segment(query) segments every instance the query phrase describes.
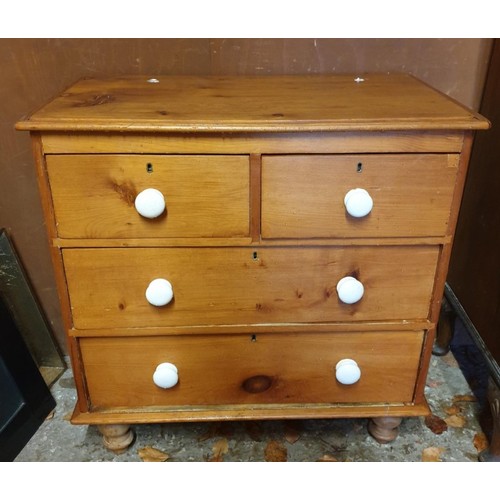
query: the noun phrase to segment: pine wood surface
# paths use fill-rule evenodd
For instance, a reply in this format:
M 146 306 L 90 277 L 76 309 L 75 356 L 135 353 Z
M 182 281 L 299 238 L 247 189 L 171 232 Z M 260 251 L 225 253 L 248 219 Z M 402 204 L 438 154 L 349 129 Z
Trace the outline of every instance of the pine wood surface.
M 139 337 L 189 335 L 220 335 L 246 333 L 250 334 L 265 333 L 300 333 L 306 330 L 310 331 L 327 333 L 332 332 L 350 332 L 371 331 L 397 332 L 406 331 L 411 332 L 431 329 L 435 326 L 427 320 L 393 320 L 352 322 L 346 321 L 335 322 L 293 323 L 289 322 L 283 323 L 235 324 L 168 326 L 121 328 L 73 329 L 68 330 L 68 335 L 73 338 L 88 337 Z
M 82 81 L 16 127 L 33 132 L 40 185 L 63 310 L 67 325 L 78 395 L 74 423 L 118 424 L 136 422 L 261 418 L 394 417 L 428 414 L 423 391 L 436 323 L 468 159 L 471 136 L 467 131 L 489 127 L 489 121 L 406 75 L 367 75 L 363 82 L 354 82 L 353 75 L 294 77 L 162 77 L 154 84 L 141 77 Z M 141 220 L 132 207 L 132 198 L 145 187 L 167 188 L 167 215 L 154 221 Z M 374 197 L 374 210 L 366 219 L 352 220 L 345 213 L 343 198 L 347 189 L 364 186 Z M 172 392 L 159 389 L 151 383 L 152 368 L 165 361 L 182 363 L 181 382 Z M 354 386 L 339 387 L 332 372 L 336 356 L 356 358 L 365 376 Z M 172 281 L 175 300 L 161 309 L 148 304 L 144 295 L 148 283 L 157 276 Z M 365 284 L 365 296 L 358 304 L 340 304 L 335 288 L 339 278 L 352 274 Z M 270 388 L 257 394 L 245 390 L 259 377 L 272 381 Z M 145 172 L 148 162 L 154 166 L 153 174 Z M 148 183 L 157 178 L 162 187 Z
M 350 403 L 303 404 L 221 405 L 200 406 L 146 407 L 131 408 L 127 407 L 117 407 L 90 411 L 75 408 L 70 421 L 74 424 L 92 425 L 101 424 L 141 424 L 185 422 L 205 422 L 227 420 L 241 421 L 256 420 L 317 419 L 324 418 L 361 418 L 393 416 L 404 417 L 413 417 L 430 415 L 431 411 L 425 399 L 422 403 L 367 404 Z
M 48 154 L 87 153 L 97 154 L 130 153 L 150 154 L 160 153 L 206 154 L 212 152 L 219 154 L 240 154 L 355 153 L 379 153 L 404 152 L 421 153 L 436 152 L 449 153 L 462 151 L 463 134 L 454 130 L 388 131 L 341 131 L 333 133 L 319 132 L 275 133 L 234 133 L 228 134 L 204 133 L 136 133 L 63 132 L 43 131 L 44 152 Z
M 47 167 L 54 205 L 58 236 L 64 238 L 93 238 L 188 237 L 240 237 L 249 235 L 249 160 L 247 156 L 123 155 L 52 155 L 47 158 Z M 166 200 L 166 212 L 155 219 L 144 218 L 135 210 L 134 202 L 137 195 L 146 188 L 155 188 L 162 192 Z
M 86 130 L 145 131 L 158 130 L 171 132 L 194 131 L 216 131 L 225 132 L 248 131 L 388 130 L 441 129 L 479 129 L 488 127 L 487 121 L 408 75 L 366 75 L 361 83 L 355 81 L 356 75 L 310 75 L 306 76 L 231 77 L 227 76 L 202 77 L 198 76 L 158 76 L 159 83 L 149 83 L 145 76 L 137 76 L 107 79 L 85 79 L 77 83 L 32 116 L 29 120 L 18 123 L 17 128 L 23 130 Z
M 446 234 L 459 156 L 455 155 L 318 155 L 264 156 L 262 168 L 262 238 L 362 237 L 441 236 Z M 367 189 L 373 199 L 374 206 L 370 214 L 362 218 L 355 218 L 346 214 L 343 197 L 353 188 Z
M 313 322 L 421 319 L 427 318 L 438 255 L 438 247 L 368 247 L 253 248 L 65 249 L 63 253 L 75 328 L 84 329 L 153 326 Z M 365 294 L 358 304 L 348 305 L 339 302 L 336 290 L 337 281 L 347 275 L 355 275 L 365 285 Z M 145 299 L 145 291 L 150 282 L 157 278 L 168 279 L 173 286 L 174 301 L 162 307 L 151 306 Z
M 157 337 L 145 339 L 80 339 L 80 347 L 87 374 L 87 383 L 92 408 L 183 405 L 293 403 L 384 403 L 412 401 L 422 342 L 422 333 L 391 333 L 387 335 L 380 333 L 319 334 L 311 333 L 280 335 L 275 334 L 222 336 Z M 335 366 L 341 359 L 355 357 L 361 370 L 361 380 L 350 386 L 344 386 L 335 380 Z M 179 383 L 171 389 L 159 389 L 151 379 L 157 365 L 164 362 L 175 363 L 179 373 Z M 270 388 L 258 393 L 247 392 L 243 383 L 253 376 L 267 376 L 270 380 Z

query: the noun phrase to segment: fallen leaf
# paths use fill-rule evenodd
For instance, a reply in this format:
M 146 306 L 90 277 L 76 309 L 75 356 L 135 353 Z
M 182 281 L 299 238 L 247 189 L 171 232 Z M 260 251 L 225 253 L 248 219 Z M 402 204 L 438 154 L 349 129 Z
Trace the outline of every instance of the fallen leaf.
M 265 451 L 265 460 L 269 462 L 287 462 L 287 450 L 284 444 L 274 440 L 270 440 L 267 444 Z
M 449 428 L 445 420 L 436 415 L 432 414 L 425 417 L 425 425 L 435 434 L 441 434 Z
M 456 415 L 462 412 L 462 408 L 456 405 L 454 405 L 452 406 L 444 409 L 444 411 L 449 415 Z
M 169 455 L 166 453 L 150 446 L 148 446 L 138 450 L 138 454 L 143 462 L 164 462 L 169 459 Z
M 485 434 L 481 432 L 479 433 L 478 433 L 474 436 L 473 443 L 478 453 L 479 453 L 488 448 L 489 443 L 487 438 Z
M 466 420 L 463 416 L 459 415 L 451 415 L 445 419 L 445 422 L 451 427 L 458 428 L 462 428 L 466 425 Z
M 217 437 L 230 437 L 233 433 L 234 430 L 230 422 L 216 422 L 211 424 L 207 431 L 203 435 L 198 438 L 199 443 L 200 442 Z
M 458 402 L 475 402 L 478 400 L 477 399 L 474 395 L 470 395 L 466 394 L 464 395 L 457 395 L 453 397 L 453 404 L 457 403 Z
M 45 419 L 46 420 L 50 420 L 54 418 L 55 414 L 55 410 L 52 410 L 47 416 Z
M 221 462 L 223 461 L 223 457 L 228 451 L 228 442 L 226 438 L 222 438 L 215 443 L 212 448 L 213 455 L 212 456 L 208 461 L 213 462 Z
M 316 461 L 318 462 L 338 462 L 338 461 L 334 456 L 327 454 L 325 454 Z
M 441 461 L 440 458 L 441 454 L 445 451 L 445 449 L 440 447 L 431 447 L 424 449 L 422 453 L 422 461 L 425 462 L 437 462 Z
M 286 422 L 285 425 L 285 440 L 291 444 L 295 443 L 301 436 L 301 424 L 297 422 Z

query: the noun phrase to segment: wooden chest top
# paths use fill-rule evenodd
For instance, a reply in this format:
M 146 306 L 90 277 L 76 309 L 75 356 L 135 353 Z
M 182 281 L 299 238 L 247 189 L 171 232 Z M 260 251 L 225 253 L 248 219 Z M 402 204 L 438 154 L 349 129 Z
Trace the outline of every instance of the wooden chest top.
M 261 76 L 162 76 L 152 79 L 137 76 L 105 79 L 83 79 L 30 117 L 15 125 L 19 130 L 46 131 L 175 132 L 279 132 L 308 131 L 456 130 L 485 129 L 489 127 L 488 121 L 409 75 L 396 74 L 392 75 L 368 75 L 360 78 L 353 75 Z

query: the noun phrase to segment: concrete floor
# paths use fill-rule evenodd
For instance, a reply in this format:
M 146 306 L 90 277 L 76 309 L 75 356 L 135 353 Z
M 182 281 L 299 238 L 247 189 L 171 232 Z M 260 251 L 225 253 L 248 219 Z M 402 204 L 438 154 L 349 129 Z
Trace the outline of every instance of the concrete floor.
M 71 425 L 69 421 L 75 402 L 75 390 L 71 371 L 67 370 L 53 386 L 52 391 L 57 403 L 54 413 L 45 422 L 18 456 L 15 462 L 134 462 L 149 461 L 147 453 L 159 456 L 158 461 L 179 462 L 206 462 L 210 461 L 243 462 L 285 461 L 294 462 L 336 461 L 341 462 L 415 462 L 430 461 L 453 462 L 478 462 L 478 452 L 485 447 L 486 437 L 481 426 L 482 403 L 475 396 L 452 353 L 445 356 L 432 358 L 426 389 L 426 396 L 434 416 L 432 421 L 421 418 L 404 418 L 398 438 L 388 445 L 379 444 L 367 434 L 367 419 L 305 420 L 301 421 L 198 423 L 145 425 L 135 426 L 136 440 L 124 454 L 116 455 L 104 448 L 98 431 L 93 427 Z

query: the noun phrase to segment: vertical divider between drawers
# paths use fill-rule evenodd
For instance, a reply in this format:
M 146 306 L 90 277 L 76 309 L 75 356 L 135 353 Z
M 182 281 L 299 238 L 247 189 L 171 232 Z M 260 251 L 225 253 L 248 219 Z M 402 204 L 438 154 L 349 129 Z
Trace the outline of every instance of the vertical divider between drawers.
M 261 154 L 250 154 L 249 160 L 250 178 L 250 236 L 254 244 L 260 241 L 261 225 Z

